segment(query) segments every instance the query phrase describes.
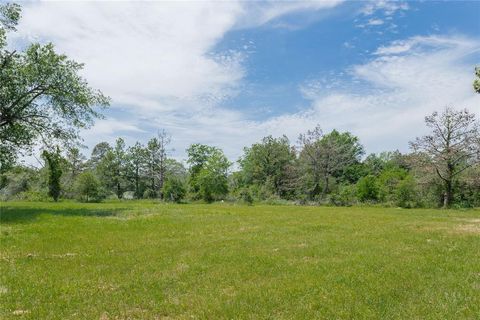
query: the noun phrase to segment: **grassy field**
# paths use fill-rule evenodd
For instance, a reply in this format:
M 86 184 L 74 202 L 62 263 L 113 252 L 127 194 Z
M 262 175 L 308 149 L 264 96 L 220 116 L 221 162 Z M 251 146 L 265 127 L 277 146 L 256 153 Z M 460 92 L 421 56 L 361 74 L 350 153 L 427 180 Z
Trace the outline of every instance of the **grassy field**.
M 480 319 L 480 211 L 411 210 L 376 208 L 343 208 L 276 206 L 190 205 L 171 205 L 134 201 L 98 204 L 60 203 L 1 203 L 0 319 L 313 319 Z

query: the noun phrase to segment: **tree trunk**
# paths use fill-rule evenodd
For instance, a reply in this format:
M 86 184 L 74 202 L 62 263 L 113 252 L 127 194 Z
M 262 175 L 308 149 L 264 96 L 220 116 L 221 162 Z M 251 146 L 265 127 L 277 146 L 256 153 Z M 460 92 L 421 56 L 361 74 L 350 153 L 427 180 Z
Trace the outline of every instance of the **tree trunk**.
M 137 166 L 135 176 L 135 194 L 137 199 L 141 198 L 140 197 L 139 190 L 139 169 Z
M 323 195 L 325 196 L 329 191 L 329 177 L 327 173 L 324 177 L 324 184 Z
M 451 180 L 447 180 L 446 182 L 445 180 L 445 188 L 444 199 L 443 208 L 449 208 L 451 204 L 453 196 L 452 184 Z
M 121 191 L 121 187 L 119 182 L 117 182 L 117 195 L 118 199 L 121 199 L 122 197 Z

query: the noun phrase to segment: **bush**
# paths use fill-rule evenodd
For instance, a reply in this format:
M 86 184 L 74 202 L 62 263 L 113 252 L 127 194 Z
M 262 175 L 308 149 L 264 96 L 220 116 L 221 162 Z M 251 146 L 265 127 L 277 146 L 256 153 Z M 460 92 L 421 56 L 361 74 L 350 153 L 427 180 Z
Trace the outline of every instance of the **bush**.
M 376 179 L 373 175 L 367 175 L 369 176 L 362 177 L 357 183 L 356 187 L 357 191 L 357 195 L 360 201 L 365 202 L 378 200 L 379 192 L 379 188 Z
M 46 192 L 38 191 L 26 191 L 18 193 L 12 199 L 25 201 L 40 202 L 49 201 L 50 199 L 47 193 Z
M 239 199 L 243 202 L 247 204 L 252 205 L 254 201 L 254 200 L 250 191 L 249 188 L 245 188 L 247 187 L 243 188 L 242 188 L 239 193 Z
M 178 203 L 182 201 L 185 197 L 186 193 L 186 189 L 184 185 L 180 180 L 176 179 L 170 179 L 165 182 L 162 190 L 163 190 L 164 197 L 165 201 L 177 202 Z
M 157 195 L 155 191 L 150 188 L 148 188 L 144 191 L 143 196 L 143 198 L 146 199 L 152 199 L 157 197 Z
M 340 185 L 338 191 L 330 196 L 330 203 L 331 203 L 337 206 L 350 206 L 356 203 L 357 199 L 356 195 L 357 191 L 355 187 L 355 185 Z
M 417 194 L 415 181 L 414 181 L 413 177 L 409 175 L 399 182 L 397 186 L 395 194 L 396 198 L 396 205 L 406 208 L 410 208 L 418 206 Z
M 97 202 L 106 197 L 101 187 L 101 185 L 97 177 L 92 173 L 88 171 L 80 174 L 77 178 L 75 182 L 75 189 L 77 196 L 79 200 L 88 202 L 92 201 L 93 202 Z

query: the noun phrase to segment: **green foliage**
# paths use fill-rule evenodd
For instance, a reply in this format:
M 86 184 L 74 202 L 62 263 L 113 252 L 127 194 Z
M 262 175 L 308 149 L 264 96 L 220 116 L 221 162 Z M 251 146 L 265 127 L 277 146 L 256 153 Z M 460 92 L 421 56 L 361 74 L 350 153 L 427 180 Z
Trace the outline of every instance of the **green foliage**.
M 396 205 L 400 207 L 409 208 L 417 207 L 419 202 L 417 192 L 417 187 L 414 179 L 411 175 L 407 175 L 406 177 L 397 184 L 395 192 L 396 198 Z
M 29 149 L 39 140 L 50 147 L 57 142 L 70 143 L 79 138 L 78 134 L 80 129 L 89 127 L 95 118 L 100 116 L 95 107 L 106 107 L 109 103 L 109 99 L 100 92 L 89 87 L 87 81 L 80 75 L 83 65 L 55 52 L 53 44 L 49 43 L 45 44 L 34 43 L 27 47 L 25 51 L 9 51 L 6 47 L 6 31 L 14 31 L 20 17 L 20 7 L 15 4 L 0 4 L 0 81 L 1 85 L 0 96 L 0 151 L 1 170 L 21 152 Z
M 429 168 L 442 181 L 443 187 L 443 207 L 447 208 L 452 205 L 455 198 L 455 187 L 464 171 L 470 168 L 480 164 L 480 123 L 476 118 L 475 114 L 470 112 L 466 109 L 458 110 L 447 106 L 441 113 L 435 112 L 425 118 L 426 125 L 430 130 L 429 134 L 421 137 L 417 137 L 416 140 L 409 142 L 413 152 L 412 159 L 417 167 Z
M 352 185 L 348 184 L 346 185 L 340 185 L 337 191 L 337 192 L 331 194 L 330 199 L 330 203 L 334 205 L 341 206 L 349 206 L 354 205 L 357 201 L 357 189 L 355 185 Z
M 0 5 L 0 48 L 3 48 L 6 44 L 6 36 L 8 31 L 15 31 L 21 16 L 21 9 L 20 5 L 13 3 L 5 3 Z
M 129 181 L 133 182 L 134 190 L 134 197 L 138 199 L 142 198 L 144 186 L 142 179 L 146 172 L 146 167 L 148 152 L 143 145 L 138 142 L 133 146 L 128 148 L 125 156 L 126 158 L 126 177 Z
M 126 190 L 128 169 L 127 164 L 128 158 L 125 143 L 122 138 L 117 138 L 114 148 L 108 149 L 103 157 L 97 167 L 97 171 L 100 177 L 100 179 L 108 190 L 114 192 L 120 200 Z
M 40 137 L 45 144 L 50 145 L 56 141 L 71 141 L 78 138 L 78 129 L 90 126 L 99 114 L 93 107 L 98 106 L 108 106 L 109 99 L 88 86 L 87 82 L 79 75 L 83 66 L 55 52 L 52 44 L 33 44 L 23 53 L 3 51 L 0 57 L 1 67 L 0 72 L 0 79 L 2 83 L 2 89 L 0 93 L 0 139 L 3 149 L 9 148 L 11 153 L 14 154 L 25 148 L 30 148 Z
M 59 199 L 61 191 L 60 179 L 62 175 L 62 165 L 65 160 L 61 157 L 60 152 L 58 146 L 55 151 L 50 151 L 44 150 L 41 156 L 45 159 L 46 166 L 48 169 L 48 195 L 52 197 L 55 202 Z
M 0 174 L 0 200 L 19 199 L 25 199 L 26 193 L 35 192 L 44 194 L 43 199 L 46 199 L 46 192 L 43 192 L 41 185 L 41 174 L 37 169 L 20 166 L 12 167 L 7 173 Z
M 321 194 L 324 198 L 331 190 L 331 183 L 333 178 L 340 182 L 352 180 L 357 180 L 355 172 L 358 168 L 352 170 L 351 167 L 357 165 L 360 161 L 360 157 L 364 152 L 363 147 L 359 142 L 358 138 L 347 132 L 341 133 L 335 130 L 323 136 L 318 126 L 314 131 L 310 131 L 306 134 L 300 136 L 300 141 L 302 145 L 302 150 L 300 153 L 300 160 L 304 165 L 304 172 L 303 179 L 307 187 L 310 199 L 315 199 Z
M 293 166 L 295 162 L 296 156 L 294 149 L 290 146 L 288 138 L 284 136 L 280 138 L 275 138 L 269 136 L 262 139 L 260 143 L 253 144 L 250 148 L 244 148 L 244 155 L 239 161 L 241 167 L 243 172 L 243 182 L 247 185 L 252 185 L 263 186 L 271 193 L 275 194 L 280 197 L 287 197 L 295 191 L 296 185 L 296 174 Z
M 87 171 L 80 174 L 77 178 L 75 184 L 75 188 L 78 198 L 83 201 L 89 202 L 94 201 L 92 202 L 97 202 L 101 200 L 101 199 L 105 197 L 104 193 L 102 191 L 101 184 L 97 177 L 90 171 Z
M 167 201 L 180 203 L 185 197 L 186 195 L 186 190 L 185 186 L 183 182 L 177 179 L 173 178 L 166 180 L 163 187 L 164 200 Z
M 191 189 L 195 197 L 203 200 L 209 202 L 220 199 L 228 193 L 228 183 L 227 172 L 231 164 L 219 148 L 198 144 L 193 144 L 187 149 L 188 159 L 187 161 L 190 165 L 190 177 L 189 181 Z
M 254 199 L 250 190 L 248 187 L 241 188 L 238 194 L 241 201 L 249 205 L 252 205 L 254 201 Z
M 396 191 L 400 182 L 409 174 L 406 170 L 398 168 L 390 168 L 382 171 L 379 175 L 377 179 L 379 190 L 379 199 L 383 201 L 392 202 L 396 200 Z
M 368 176 L 363 177 L 357 182 L 356 186 L 357 196 L 360 201 L 365 202 L 377 201 L 379 197 L 379 189 L 376 178 L 372 175 L 368 175 Z
M 146 199 L 153 199 L 157 197 L 157 196 L 156 192 L 149 188 L 148 188 L 144 191 L 143 196 L 143 198 Z

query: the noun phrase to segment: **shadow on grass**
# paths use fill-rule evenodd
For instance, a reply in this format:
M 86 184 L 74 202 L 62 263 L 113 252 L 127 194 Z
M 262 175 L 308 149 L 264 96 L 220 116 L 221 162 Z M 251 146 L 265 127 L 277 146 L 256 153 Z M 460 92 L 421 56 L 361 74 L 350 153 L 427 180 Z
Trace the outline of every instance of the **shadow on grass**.
M 28 207 L 6 206 L 0 207 L 0 224 L 19 223 L 24 223 L 36 220 L 39 215 L 44 214 L 63 216 L 73 216 L 100 217 L 117 216 L 122 211 L 126 210 L 126 208 L 105 209 L 91 208 L 34 208 Z

